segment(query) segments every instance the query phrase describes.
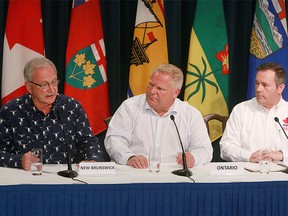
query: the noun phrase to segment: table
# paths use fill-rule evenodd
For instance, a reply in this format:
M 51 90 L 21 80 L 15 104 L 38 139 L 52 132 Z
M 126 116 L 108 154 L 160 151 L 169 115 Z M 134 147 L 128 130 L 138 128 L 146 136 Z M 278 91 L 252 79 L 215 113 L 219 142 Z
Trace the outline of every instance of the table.
M 288 215 L 288 211 L 286 207 L 288 194 L 288 175 L 281 172 L 271 172 L 267 175 L 263 175 L 246 171 L 242 176 L 209 176 L 209 164 L 192 168 L 194 183 L 189 178 L 172 175 L 171 171 L 180 168 L 173 164 L 162 164 L 160 173 L 149 173 L 147 169 L 139 170 L 124 166 L 116 166 L 116 176 L 79 176 L 77 178 L 89 183 L 85 184 L 58 176 L 56 172 L 67 168 L 60 165 L 44 166 L 44 173 L 40 176 L 33 176 L 28 172 L 18 169 L 0 168 L 0 215 L 126 215 Z

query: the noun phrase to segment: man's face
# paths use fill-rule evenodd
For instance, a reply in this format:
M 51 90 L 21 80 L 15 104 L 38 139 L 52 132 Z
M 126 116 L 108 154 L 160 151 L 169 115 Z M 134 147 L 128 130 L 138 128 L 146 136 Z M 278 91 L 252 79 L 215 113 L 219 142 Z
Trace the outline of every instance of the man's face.
M 171 87 L 171 83 L 173 82 L 172 77 L 169 75 L 164 73 L 156 72 L 150 79 L 149 83 L 146 90 L 146 99 L 148 103 L 158 114 L 162 115 L 167 112 L 180 92 L 180 90 L 179 89 L 175 89 Z
M 32 96 L 33 101 L 36 106 L 37 107 L 41 107 L 45 106 L 50 105 L 55 101 L 58 91 L 58 81 L 56 72 L 53 68 L 49 66 L 49 67 L 45 66 L 37 69 L 32 73 L 31 82 L 26 82 L 25 84 L 28 91 Z M 42 88 L 37 85 L 45 85 L 43 84 L 48 84 L 48 88 Z
M 285 84 L 281 84 L 277 87 L 275 80 L 275 72 L 271 70 L 268 70 L 264 71 L 258 71 L 256 77 L 255 86 L 255 90 L 256 98 L 259 104 L 263 105 L 265 108 L 269 109 L 271 108 L 278 103 L 280 99 L 285 86 Z

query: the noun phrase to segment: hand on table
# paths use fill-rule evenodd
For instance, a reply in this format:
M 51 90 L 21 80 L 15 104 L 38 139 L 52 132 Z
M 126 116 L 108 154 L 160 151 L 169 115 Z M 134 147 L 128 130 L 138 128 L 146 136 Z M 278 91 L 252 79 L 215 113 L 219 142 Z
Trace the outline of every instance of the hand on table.
M 188 151 L 185 152 L 185 153 L 187 165 L 188 168 L 190 168 L 194 167 L 195 163 L 195 160 L 192 154 Z M 182 155 L 182 153 L 179 153 L 176 158 L 176 162 L 181 165 L 183 164 Z
M 31 170 L 31 165 L 32 155 L 30 150 L 29 152 L 25 153 L 22 157 L 21 164 L 22 162 L 22 167 L 24 170 L 29 171 Z M 35 158 L 36 161 L 34 162 L 37 162 L 37 158 Z
M 249 162 L 253 162 L 256 163 L 260 162 L 263 158 L 267 157 L 271 157 L 271 161 L 274 162 L 278 162 L 283 160 L 283 155 L 282 151 L 267 151 L 269 150 L 265 151 L 257 150 L 256 152 L 252 153 L 249 159 Z
M 133 166 L 135 168 L 143 169 L 148 168 L 148 162 L 147 158 L 142 155 L 137 155 L 130 157 L 127 162 L 128 167 L 129 166 Z

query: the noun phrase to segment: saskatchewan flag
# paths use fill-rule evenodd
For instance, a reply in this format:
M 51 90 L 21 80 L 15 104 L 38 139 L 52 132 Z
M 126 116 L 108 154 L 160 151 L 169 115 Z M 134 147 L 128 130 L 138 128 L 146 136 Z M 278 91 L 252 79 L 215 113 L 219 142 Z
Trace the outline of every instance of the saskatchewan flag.
M 146 0 L 138 0 L 136 17 L 133 41 L 131 54 L 130 65 L 129 87 L 128 92 L 129 97 L 140 94 L 144 93 L 146 90 L 150 75 L 153 69 L 158 65 L 164 63 L 168 63 L 168 53 L 167 48 L 166 29 L 164 15 L 164 7 L 163 0 L 148 1 Z
M 247 98 L 249 99 L 255 96 L 255 79 L 257 71 L 257 67 L 261 64 L 265 62 L 275 62 L 281 65 L 285 70 L 287 74 L 288 70 L 288 47 L 287 26 L 286 9 L 285 0 L 279 0 L 275 1 L 268 0 L 266 1 L 257 1 L 256 4 L 255 12 L 251 36 L 250 49 L 249 70 L 248 83 L 247 94 Z M 283 93 L 283 98 L 288 99 L 288 88 L 286 87 Z
M 216 113 L 222 115 L 228 115 L 228 108 L 227 104 L 228 98 L 228 76 L 229 72 L 228 53 L 226 26 L 224 17 L 223 2 L 220 0 L 201 1 L 203 0 L 197 2 L 195 17 L 191 34 L 186 80 L 184 98 L 190 104 L 197 108 L 201 112 L 203 116 L 210 113 Z M 212 142 L 222 135 L 221 126 L 215 122 L 211 126 L 210 137 Z

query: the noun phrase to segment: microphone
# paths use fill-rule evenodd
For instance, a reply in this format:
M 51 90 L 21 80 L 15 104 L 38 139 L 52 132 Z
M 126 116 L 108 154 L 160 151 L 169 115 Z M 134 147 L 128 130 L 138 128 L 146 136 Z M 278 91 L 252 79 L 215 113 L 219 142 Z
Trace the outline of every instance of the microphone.
M 275 122 L 277 122 L 278 123 L 286 137 L 288 140 L 288 137 L 284 129 L 281 124 L 280 125 L 279 118 L 277 117 L 274 118 Z
M 278 123 L 286 137 L 288 140 L 288 137 L 284 129 L 281 124 L 280 125 L 279 118 L 277 117 L 274 118 L 275 122 L 277 122 Z M 279 165 L 287 168 L 284 170 L 282 170 L 282 172 L 288 174 L 288 166 L 286 166 L 286 165 L 281 163 L 277 163 L 277 165 Z
M 174 115 L 170 115 L 170 118 L 173 122 L 175 126 L 178 136 L 178 138 L 179 138 L 182 150 L 182 155 L 183 169 L 177 170 L 172 171 L 173 174 L 181 176 L 186 176 L 188 177 L 192 175 L 192 172 L 187 168 L 187 164 L 186 157 L 184 149 L 181 138 L 179 133 L 178 128 L 175 122 L 175 118 Z
M 68 169 L 63 171 L 59 171 L 57 174 L 60 176 L 69 178 L 73 178 L 78 176 L 78 173 L 76 171 L 72 170 L 71 160 L 70 147 L 68 143 L 67 144 L 67 140 L 66 131 L 63 122 L 61 118 L 59 108 L 57 111 L 57 118 L 59 119 L 60 125 L 61 126 L 64 137 L 63 143 L 64 142 L 65 142 L 67 149 L 67 161 Z

